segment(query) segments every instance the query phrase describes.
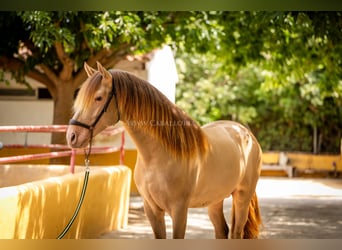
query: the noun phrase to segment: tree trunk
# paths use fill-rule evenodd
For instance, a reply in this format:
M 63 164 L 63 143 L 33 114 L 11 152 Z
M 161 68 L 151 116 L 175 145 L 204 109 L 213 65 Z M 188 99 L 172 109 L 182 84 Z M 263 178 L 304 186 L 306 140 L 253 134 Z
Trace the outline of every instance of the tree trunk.
M 317 126 L 315 124 L 313 127 L 313 154 L 317 154 L 318 150 L 317 149 L 318 141 L 317 137 L 318 139 L 317 135 L 318 136 Z
M 75 88 L 71 81 L 67 83 L 58 83 L 56 91 L 54 98 L 53 122 L 54 125 L 66 125 L 70 119 L 72 115 L 72 108 L 74 96 Z M 66 138 L 65 133 L 52 133 L 51 144 L 66 144 Z M 57 164 L 69 164 L 69 158 L 55 158 L 50 160 L 50 163 Z

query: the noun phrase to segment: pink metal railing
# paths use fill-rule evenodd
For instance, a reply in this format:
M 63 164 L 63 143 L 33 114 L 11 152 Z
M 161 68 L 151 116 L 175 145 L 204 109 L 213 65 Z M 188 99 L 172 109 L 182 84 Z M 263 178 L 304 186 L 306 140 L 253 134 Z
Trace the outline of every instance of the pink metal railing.
M 36 144 L 28 145 L 26 141 L 24 145 L 18 144 L 7 144 L 2 146 L 5 148 L 46 148 L 64 150 L 64 151 L 53 152 L 24 155 L 5 157 L 0 157 L 0 164 L 34 160 L 49 159 L 53 158 L 66 157 L 70 156 L 70 172 L 74 173 L 76 155 L 85 153 L 83 149 L 70 149 L 67 145 L 54 144 L 44 144 L 40 145 Z M 0 132 L 37 132 L 41 133 L 50 132 L 60 132 L 65 133 L 67 129 L 67 125 L 48 125 L 44 126 L 0 126 Z M 110 127 L 101 132 L 107 135 L 113 135 L 121 133 L 122 134 L 120 147 L 92 147 L 92 154 L 110 153 L 120 151 L 120 164 L 124 164 L 124 145 L 125 141 L 124 128 L 122 127 L 118 128 L 114 128 Z

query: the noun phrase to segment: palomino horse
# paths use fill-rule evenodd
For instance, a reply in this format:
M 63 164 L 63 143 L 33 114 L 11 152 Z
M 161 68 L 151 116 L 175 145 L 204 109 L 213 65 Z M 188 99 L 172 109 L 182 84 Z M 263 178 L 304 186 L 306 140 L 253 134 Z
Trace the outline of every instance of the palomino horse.
M 96 70 L 85 64 L 85 70 L 88 74 L 88 78 L 81 88 L 74 104 L 74 114 L 67 131 L 67 139 L 69 146 L 75 148 L 86 147 L 90 139 L 108 126 L 117 123 L 120 119 L 136 145 L 138 153 L 134 174 L 135 183 L 144 200 L 144 208 L 153 230 L 155 238 L 166 238 L 165 212 L 169 214 L 172 220 L 173 238 L 184 238 L 186 229 L 188 207 L 208 207 L 209 217 L 214 226 L 216 238 L 229 238 L 229 229 L 223 214 L 223 200 L 231 195 L 233 199 L 230 238 L 257 238 L 261 221 L 257 197 L 255 191 L 260 172 L 261 158 L 261 149 L 257 141 L 250 131 L 238 123 L 230 121 L 217 121 L 201 127 L 179 108 L 168 100 L 164 95 L 147 82 L 126 72 L 109 70 L 104 69 L 98 62 Z

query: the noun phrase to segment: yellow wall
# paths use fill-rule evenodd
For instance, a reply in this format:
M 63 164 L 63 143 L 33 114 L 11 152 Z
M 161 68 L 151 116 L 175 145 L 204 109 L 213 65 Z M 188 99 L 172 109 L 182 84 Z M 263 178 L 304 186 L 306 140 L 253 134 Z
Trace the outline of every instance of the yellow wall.
M 56 177 L 12 187 L 0 188 L 0 239 L 29 239 L 56 238 L 62 231 L 69 221 L 75 209 L 78 202 L 82 187 L 84 178 L 84 171 L 73 175 L 69 174 L 61 177 Z M 92 168 L 90 174 L 88 186 L 83 204 L 77 218 L 65 238 L 94 238 L 102 233 L 118 229 L 127 225 L 128 215 L 131 174 L 130 169 L 124 166 L 116 166 L 114 167 Z
M 90 156 L 90 165 L 93 166 L 93 164 L 100 166 L 107 166 L 111 164 L 119 164 L 120 154 L 119 152 L 113 152 L 115 153 L 105 154 L 94 154 Z M 132 173 L 133 173 L 136 161 L 137 155 L 137 151 L 135 150 L 125 150 L 125 155 L 123 164 L 129 168 L 131 169 Z M 76 159 L 76 164 L 79 165 L 84 165 L 84 156 L 82 155 L 78 155 Z M 134 194 L 138 193 L 136 186 L 133 179 L 132 178 L 131 185 L 131 192 Z
M 51 151 L 50 150 L 46 148 L 2 148 L 0 151 L 0 157 L 6 157 L 13 156 L 26 155 L 43 153 L 47 153 Z M 21 163 L 40 164 L 49 164 L 49 159 L 43 159 L 41 160 L 35 160 L 22 162 L 18 162 L 21 164 Z
M 318 155 L 306 153 L 297 153 L 285 152 L 289 160 L 288 164 L 293 166 L 299 169 L 306 169 L 329 170 L 333 170 L 333 163 L 335 162 L 338 171 L 342 171 L 342 157 L 339 155 Z M 268 164 L 278 164 L 279 158 L 279 152 L 264 152 L 262 157 L 263 163 Z
M 342 157 L 339 155 L 316 155 L 312 154 L 294 153 L 287 153 L 291 165 L 296 166 L 296 168 L 303 169 L 312 168 L 310 169 L 327 170 L 333 170 L 333 163 L 334 161 L 337 167 L 337 171 L 342 171 Z

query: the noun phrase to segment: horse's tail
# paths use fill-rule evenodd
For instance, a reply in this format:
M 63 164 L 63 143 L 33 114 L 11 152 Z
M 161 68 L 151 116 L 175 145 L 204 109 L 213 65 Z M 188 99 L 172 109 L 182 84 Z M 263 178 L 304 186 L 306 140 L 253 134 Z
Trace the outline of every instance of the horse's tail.
M 254 239 L 258 238 L 259 234 L 259 228 L 262 224 L 262 221 L 258 203 L 258 199 L 256 193 L 254 192 L 253 196 L 249 204 L 248 214 L 248 218 L 244 228 L 244 234 L 243 238 L 246 239 Z

